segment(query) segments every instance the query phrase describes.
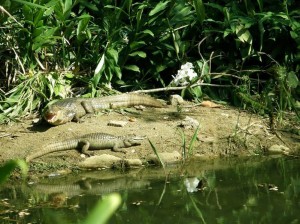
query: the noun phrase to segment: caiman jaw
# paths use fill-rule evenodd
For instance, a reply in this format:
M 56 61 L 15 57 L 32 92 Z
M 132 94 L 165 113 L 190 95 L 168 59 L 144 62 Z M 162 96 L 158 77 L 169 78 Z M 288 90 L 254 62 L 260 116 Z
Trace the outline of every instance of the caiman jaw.
M 48 112 L 44 113 L 44 119 L 49 123 L 52 125 L 60 125 L 65 123 L 69 121 L 62 120 L 58 118 L 63 117 L 65 116 L 59 116 L 61 115 L 61 111 L 56 111 L 58 112 Z

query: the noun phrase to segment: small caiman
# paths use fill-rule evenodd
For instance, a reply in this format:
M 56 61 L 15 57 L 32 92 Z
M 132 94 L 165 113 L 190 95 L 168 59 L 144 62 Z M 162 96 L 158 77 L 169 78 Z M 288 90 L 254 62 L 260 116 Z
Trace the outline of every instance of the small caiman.
M 122 94 L 118 95 L 108 96 L 96 98 L 70 98 L 59 100 L 53 103 L 50 102 L 45 108 L 43 112 L 43 118 L 49 123 L 53 125 L 60 125 L 68 122 L 73 120 L 75 121 L 79 121 L 79 119 L 87 114 L 93 114 L 100 111 L 104 109 L 110 109 L 140 105 L 155 107 L 164 107 L 164 105 L 158 100 L 147 95 L 135 94 Z
M 116 136 L 104 133 L 90 133 L 79 137 L 59 142 L 53 143 L 48 145 L 42 150 L 36 152 L 26 157 L 26 162 L 30 162 L 31 160 L 53 152 L 75 149 L 81 150 L 82 153 L 88 155 L 94 154 L 88 150 L 92 150 L 111 149 L 114 151 L 119 152 L 127 152 L 123 148 L 131 147 L 132 146 L 141 145 L 141 141 L 145 138 L 132 135 L 122 136 Z

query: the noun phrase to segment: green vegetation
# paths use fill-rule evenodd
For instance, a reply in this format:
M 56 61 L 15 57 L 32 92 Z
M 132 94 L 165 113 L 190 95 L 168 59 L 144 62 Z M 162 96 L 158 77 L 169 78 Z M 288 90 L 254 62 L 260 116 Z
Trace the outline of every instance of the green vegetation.
M 11 160 L 7 162 L 0 167 L 0 184 L 2 184 L 6 182 L 9 177 L 16 168 L 20 168 L 21 174 L 24 176 L 22 177 L 26 177 L 26 176 L 28 172 L 28 167 L 25 161 L 18 159 L 14 160 Z
M 0 0 L 0 67 L 0 123 L 7 122 L 40 110 L 50 100 L 74 96 L 95 97 L 109 92 L 111 87 L 118 91 L 127 91 L 173 86 L 173 80 L 179 68 L 188 62 L 192 63 L 197 77 L 191 80 L 182 91 L 182 95 L 199 100 L 205 95 L 215 99 L 227 101 L 234 105 L 249 109 L 262 114 L 270 114 L 270 117 L 282 118 L 283 111 L 290 110 L 295 111 L 299 120 L 299 102 L 300 40 L 299 3 L 294 0 L 286 1 L 256 0 L 233 1 L 225 0 L 210 1 L 194 0 L 189 1 L 181 0 L 141 1 L 135 2 L 127 0 L 121 2 L 105 0 L 54 0 L 48 1 Z M 212 85 L 219 85 L 218 89 Z
M 187 149 L 186 142 L 186 137 L 183 131 L 180 128 L 179 130 L 181 134 L 182 140 L 182 155 L 184 160 L 188 158 L 193 155 L 193 150 L 195 142 L 197 139 L 198 134 L 200 126 L 200 124 L 195 130 L 189 144 L 189 145 Z
M 91 212 L 83 223 L 86 224 L 103 224 L 107 223 L 110 217 L 114 214 L 121 204 L 122 200 L 120 194 L 116 193 L 111 193 L 111 194 L 104 196 L 103 199 L 98 201 L 98 202 Z

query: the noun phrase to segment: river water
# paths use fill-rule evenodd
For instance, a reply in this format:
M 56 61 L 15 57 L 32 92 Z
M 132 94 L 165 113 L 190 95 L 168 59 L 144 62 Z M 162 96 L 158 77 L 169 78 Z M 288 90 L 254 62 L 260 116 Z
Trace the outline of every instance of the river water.
M 82 223 L 86 218 L 97 202 L 110 193 L 117 192 L 122 196 L 122 202 L 119 208 L 110 219 L 109 223 L 240 223 L 300 223 L 300 159 L 282 157 L 278 158 L 262 157 L 240 159 L 220 159 L 207 162 L 196 160 L 190 161 L 184 165 L 169 167 L 165 170 L 158 168 L 151 168 L 128 171 L 98 171 L 80 172 L 70 175 L 49 176 L 38 180 L 21 183 L 8 184 L 0 188 L 0 223 Z

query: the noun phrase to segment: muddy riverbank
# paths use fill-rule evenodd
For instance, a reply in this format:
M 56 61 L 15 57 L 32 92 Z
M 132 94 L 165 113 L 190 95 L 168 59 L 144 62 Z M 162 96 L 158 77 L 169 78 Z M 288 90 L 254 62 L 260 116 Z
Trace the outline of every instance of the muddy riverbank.
M 83 119 L 81 123 L 72 122 L 59 126 L 51 126 L 43 122 L 37 122 L 37 118 L 27 119 L 18 123 L 12 123 L 0 126 L 0 157 L 1 163 L 13 158 L 24 158 L 32 152 L 43 149 L 47 144 L 95 132 L 103 132 L 115 135 L 122 135 L 133 134 L 148 137 L 159 153 L 166 152 L 182 154 L 185 138 L 186 149 L 195 131 L 195 125 L 199 124 L 199 131 L 192 152 L 193 156 L 209 160 L 217 157 L 263 155 L 274 145 L 287 147 L 294 154 L 298 153 L 300 139 L 299 135 L 292 133 L 288 130 L 300 130 L 293 119 L 284 122 L 278 129 L 277 134 L 272 133 L 269 128 L 269 119 L 227 106 L 223 106 L 214 108 L 201 106 L 190 103 L 180 107 L 169 106 L 165 108 L 146 108 L 142 110 L 134 108 L 123 110 L 106 111 Z M 75 150 L 69 150 L 46 155 L 32 161 L 31 166 L 32 170 L 46 172 L 51 169 L 62 170 L 71 170 L 87 158 Z M 98 150 L 94 152 L 97 156 L 105 154 L 114 156 L 124 159 L 138 159 L 144 163 L 153 151 L 149 142 L 146 138 L 140 146 L 127 148 L 126 154 L 109 150 Z M 111 121 L 127 125 L 122 127 L 110 126 Z

